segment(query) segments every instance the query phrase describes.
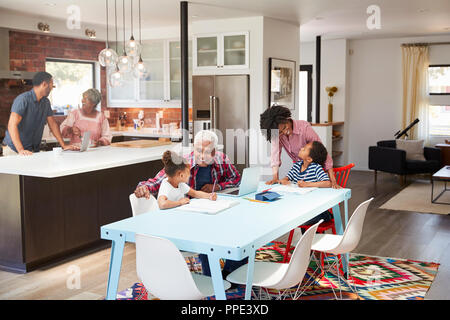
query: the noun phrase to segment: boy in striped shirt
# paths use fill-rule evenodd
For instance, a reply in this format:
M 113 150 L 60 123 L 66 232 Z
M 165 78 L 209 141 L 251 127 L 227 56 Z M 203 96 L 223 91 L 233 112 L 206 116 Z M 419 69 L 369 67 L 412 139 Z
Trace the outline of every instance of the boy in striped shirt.
M 328 175 L 322 167 L 327 158 L 327 151 L 323 144 L 317 141 L 313 141 L 304 146 L 299 152 L 298 156 L 301 160 L 295 163 L 288 173 L 286 177 L 280 180 L 279 183 L 286 185 L 294 182 L 300 187 L 309 187 L 330 188 L 332 185 Z M 328 211 L 326 211 L 305 223 L 307 226 L 315 223 L 324 218 L 324 222 L 331 220 L 332 216 Z

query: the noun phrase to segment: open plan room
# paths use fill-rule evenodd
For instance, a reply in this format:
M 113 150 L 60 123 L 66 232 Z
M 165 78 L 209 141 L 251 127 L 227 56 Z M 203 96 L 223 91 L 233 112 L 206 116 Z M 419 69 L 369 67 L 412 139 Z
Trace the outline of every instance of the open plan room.
M 376 306 L 387 307 L 387 301 L 416 300 L 414 306 L 450 299 L 450 8 L 449 0 L 314 0 L 197 0 L 69 0 L 0 0 L 0 259 L 0 302 L 24 304 L 32 300 L 62 300 L 108 306 L 106 300 L 121 301 L 123 308 L 139 300 L 166 311 L 166 318 L 272 317 L 280 312 L 291 314 L 297 306 L 319 303 L 336 307 L 361 306 L 362 301 L 379 301 Z M 171 300 L 172 308 L 156 300 Z

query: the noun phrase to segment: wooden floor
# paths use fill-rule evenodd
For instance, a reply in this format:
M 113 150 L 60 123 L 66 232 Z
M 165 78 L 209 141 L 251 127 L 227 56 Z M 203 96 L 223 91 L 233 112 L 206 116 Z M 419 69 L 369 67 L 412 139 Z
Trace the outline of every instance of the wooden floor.
M 373 172 L 353 171 L 351 175 L 347 186 L 352 189 L 352 197 L 349 203 L 349 213 L 353 212 L 359 203 L 373 196 L 374 200 L 369 208 L 364 225 L 362 238 L 359 245 L 354 251 L 363 254 L 387 257 L 403 258 L 440 263 L 439 271 L 433 284 L 426 296 L 426 299 L 450 299 L 450 216 L 446 215 L 407 212 L 377 209 L 385 202 L 405 187 L 400 185 L 398 177 L 387 174 L 379 174 L 377 184 L 374 183 Z M 0 271 L 0 299 L 102 299 L 106 292 L 110 253 L 110 248 L 76 256 L 26 274 L 17 274 Z M 126 289 L 139 280 L 136 274 L 134 244 L 126 244 L 123 258 L 122 269 L 119 285 L 119 291 Z M 80 289 L 74 288 L 74 270 L 80 270 Z

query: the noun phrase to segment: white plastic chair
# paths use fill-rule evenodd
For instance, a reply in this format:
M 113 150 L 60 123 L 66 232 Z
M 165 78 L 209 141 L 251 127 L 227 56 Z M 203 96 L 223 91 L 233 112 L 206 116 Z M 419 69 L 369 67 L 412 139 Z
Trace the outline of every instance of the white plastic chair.
M 292 299 L 296 299 L 301 295 L 297 295 L 302 281 L 306 272 L 310 260 L 311 246 L 314 236 L 319 225 L 324 220 L 320 220 L 319 222 L 309 228 L 301 237 L 296 246 L 289 263 L 281 263 L 262 261 L 255 261 L 254 267 L 253 286 L 260 287 L 260 293 L 262 288 L 267 288 L 279 290 L 279 298 L 281 299 L 290 288 L 296 285 L 299 285 Z M 226 279 L 233 283 L 242 284 L 246 284 L 248 264 L 246 264 L 229 274 Z
M 341 280 L 347 283 L 351 290 L 358 295 L 356 287 L 353 289 L 346 279 L 340 277 L 339 268 L 340 259 L 337 258 L 338 255 L 346 254 L 349 253 L 356 248 L 360 240 L 364 221 L 368 207 L 373 199 L 372 198 L 362 203 L 357 207 L 349 220 L 343 235 L 325 234 L 317 234 L 314 239 L 312 246 L 312 250 L 323 253 L 336 255 L 336 262 L 330 266 L 330 270 L 335 265 L 339 284 L 340 296 L 342 299 Z M 337 297 L 333 289 L 336 299 Z
M 129 198 L 132 210 L 133 217 L 139 215 L 143 213 L 152 211 L 157 210 L 159 209 L 158 204 L 156 198 L 152 195 L 150 195 L 150 199 L 146 199 L 145 197 L 139 198 L 136 197 L 134 193 L 133 193 L 129 195 Z
M 214 295 L 214 291 L 212 281 L 210 277 L 190 272 L 183 257 L 175 245 L 169 240 L 157 237 L 135 234 L 136 246 L 136 262 L 137 274 L 147 290 L 160 299 L 167 300 L 187 300 L 202 299 L 209 296 Z M 224 280 L 224 286 L 225 290 L 229 289 L 231 285 L 229 282 Z
M 129 195 L 129 198 L 132 210 L 133 217 L 143 213 L 152 211 L 160 209 L 159 208 L 156 198 L 152 195 L 150 195 L 150 199 L 146 199 L 145 197 L 137 198 L 134 193 Z M 188 252 L 184 251 L 181 251 L 183 257 L 188 258 L 191 269 L 194 270 L 195 263 L 191 257 L 198 255 L 197 253 Z

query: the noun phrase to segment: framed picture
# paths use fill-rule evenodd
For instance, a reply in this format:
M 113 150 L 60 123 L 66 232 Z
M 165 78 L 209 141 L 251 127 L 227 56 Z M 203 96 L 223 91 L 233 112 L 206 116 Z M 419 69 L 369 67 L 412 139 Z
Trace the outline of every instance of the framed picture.
M 269 58 L 269 107 L 276 105 L 282 105 L 292 110 L 295 109 L 295 95 L 296 61 L 273 58 Z

